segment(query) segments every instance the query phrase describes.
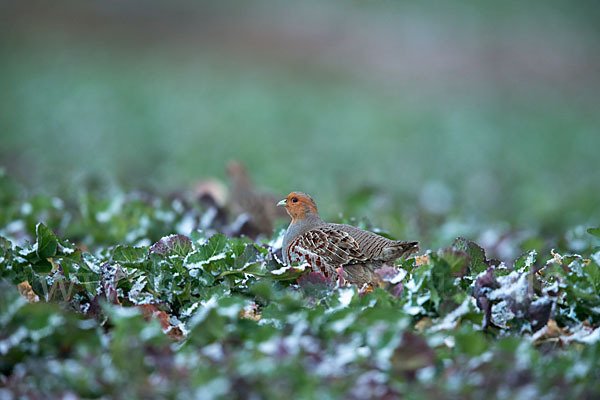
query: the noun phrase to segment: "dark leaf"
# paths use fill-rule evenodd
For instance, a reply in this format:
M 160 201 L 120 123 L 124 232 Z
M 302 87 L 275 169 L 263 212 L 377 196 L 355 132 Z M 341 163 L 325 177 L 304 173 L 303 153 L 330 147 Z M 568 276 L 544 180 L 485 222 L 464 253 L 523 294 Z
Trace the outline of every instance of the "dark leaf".
M 414 380 L 416 376 L 416 372 L 421 369 L 433 365 L 435 361 L 435 354 L 423 338 L 411 332 L 404 332 L 400 343 L 395 349 L 391 359 L 393 370 L 397 373 L 403 374 L 409 380 Z
M 192 251 L 192 244 L 189 238 L 183 235 L 170 235 L 163 238 L 150 247 L 149 252 L 151 253 L 155 253 L 165 256 L 163 255 L 175 254 L 184 257 Z
M 391 295 L 397 298 L 401 298 L 404 288 L 402 284 L 400 283 L 399 283 L 392 287 L 392 288 L 390 291 Z
M 529 317 L 532 325 L 532 329 L 536 331 L 544 327 L 547 323 L 549 319 L 553 304 L 553 302 L 550 298 L 546 297 L 538 299 L 530 304 L 529 313 Z
M 394 284 L 400 282 L 406 275 L 406 271 L 395 268 L 387 265 L 383 265 L 382 267 L 378 268 L 375 272 L 381 280 L 383 282 L 390 282 Z
M 326 296 L 331 290 L 333 288 L 333 284 L 331 280 L 320 273 L 311 271 L 301 276 L 297 279 L 298 285 L 307 296 L 311 296 L 317 298 L 322 298 Z
M 58 247 L 58 240 L 56 236 L 50 229 L 40 222 L 36 226 L 36 240 L 37 246 L 36 253 L 39 258 L 43 260 L 56 255 Z

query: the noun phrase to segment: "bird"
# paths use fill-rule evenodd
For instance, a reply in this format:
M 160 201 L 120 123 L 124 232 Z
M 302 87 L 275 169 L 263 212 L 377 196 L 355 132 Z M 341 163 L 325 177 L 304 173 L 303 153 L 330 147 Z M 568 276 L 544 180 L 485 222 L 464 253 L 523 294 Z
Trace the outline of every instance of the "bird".
M 308 263 L 313 271 L 318 272 L 329 278 L 334 278 L 338 273 L 338 268 L 342 268 L 341 274 L 344 279 L 351 284 L 363 285 L 377 283 L 379 279 L 375 271 L 385 264 L 393 264 L 397 259 L 418 251 L 418 241 L 399 241 L 391 240 L 372 232 L 360 229 L 350 225 L 325 222 L 320 216 L 315 202 L 310 195 L 300 192 L 292 192 L 276 205 L 284 207 L 291 218 L 291 222 L 285 234 L 282 245 L 284 264 L 289 265 L 295 261 Z
M 230 208 L 235 217 L 242 218 L 243 225 L 248 225 L 244 231 L 251 233 L 250 236 L 255 237 L 262 234 L 269 236 L 273 233 L 273 228 L 277 219 L 287 217 L 284 211 L 274 205 L 278 197 L 270 193 L 261 191 L 254 186 L 247 170 L 243 164 L 237 161 L 230 161 L 227 166 L 226 170 L 231 182 Z

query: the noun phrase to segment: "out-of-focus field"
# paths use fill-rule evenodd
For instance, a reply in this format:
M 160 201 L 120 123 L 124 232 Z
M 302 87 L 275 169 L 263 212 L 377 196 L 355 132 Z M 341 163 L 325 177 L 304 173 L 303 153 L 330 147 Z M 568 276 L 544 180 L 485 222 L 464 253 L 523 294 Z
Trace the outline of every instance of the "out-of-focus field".
M 484 2 L 476 5 L 454 0 L 446 4 L 311 2 L 296 5 L 267 2 L 199 5 L 182 1 L 169 4 L 62 2 L 58 4 L 7 2 L 0 13 L 0 99 L 1 165 L 33 192 L 70 193 L 85 184 L 110 181 L 127 188 L 153 187 L 163 191 L 178 189 L 208 175 L 224 178 L 224 166 L 229 159 L 246 161 L 258 183 L 284 194 L 294 189 L 313 193 L 325 215 L 335 219 L 341 210 L 348 211 L 351 194 L 374 193 L 378 196 L 351 210 L 351 217 L 368 214 L 388 229 L 404 229 L 380 215 L 401 215 L 405 220 L 420 210 L 446 219 L 453 215 L 482 221 L 508 221 L 513 227 L 560 228 L 598 218 L 600 199 L 598 152 L 600 145 L 598 22 L 598 9 L 592 1 L 567 4 L 556 2 Z

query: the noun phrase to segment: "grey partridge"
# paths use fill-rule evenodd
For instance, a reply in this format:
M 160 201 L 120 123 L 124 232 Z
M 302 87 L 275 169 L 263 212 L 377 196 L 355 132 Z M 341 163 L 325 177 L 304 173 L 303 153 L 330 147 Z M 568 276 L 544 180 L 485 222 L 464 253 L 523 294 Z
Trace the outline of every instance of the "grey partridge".
M 272 235 L 274 222 L 279 218 L 285 218 L 285 212 L 276 206 L 277 197 L 269 193 L 263 192 L 255 188 L 245 167 L 240 162 L 230 161 L 227 167 L 227 173 L 231 180 L 231 188 L 230 207 L 233 214 L 238 217 L 244 213 L 249 219 L 249 224 L 252 225 L 250 230 L 257 234 Z
M 416 241 L 411 242 L 391 240 L 371 232 L 359 229 L 350 225 L 329 223 L 323 221 L 319 215 L 316 204 L 309 195 L 299 192 L 293 192 L 277 204 L 284 207 L 292 220 L 286 232 L 283 242 L 283 255 L 284 261 L 288 266 L 294 261 L 307 262 L 315 272 L 319 272 L 329 278 L 336 276 L 337 268 L 342 267 L 342 275 L 349 283 L 361 285 L 378 281 L 375 271 L 385 263 L 392 264 L 401 257 L 418 250 Z

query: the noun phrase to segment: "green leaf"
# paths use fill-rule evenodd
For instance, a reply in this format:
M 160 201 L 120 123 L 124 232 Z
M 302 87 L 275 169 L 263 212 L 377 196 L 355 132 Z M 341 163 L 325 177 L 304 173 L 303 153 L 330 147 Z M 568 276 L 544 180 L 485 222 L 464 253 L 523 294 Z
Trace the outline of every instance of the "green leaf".
M 37 244 L 36 253 L 39 258 L 43 260 L 56 255 L 58 247 L 58 240 L 56 236 L 50 229 L 40 222 L 36 226 L 36 240 Z
M 234 255 L 238 257 L 243 253 L 247 246 L 251 244 L 253 245 L 254 244 L 250 239 L 246 238 L 233 238 L 229 240 L 228 244 L 228 248 L 232 250 Z
M 32 265 L 33 270 L 37 273 L 42 274 L 46 274 L 51 272 L 53 267 L 52 263 L 50 262 L 46 259 L 41 259 L 36 263 Z
M 450 249 L 446 249 L 439 253 L 441 259 L 447 262 L 450 268 L 452 275 L 456 277 L 461 277 L 465 275 L 467 271 L 467 268 L 470 264 L 471 259 L 466 252 L 453 250 L 449 248 Z
M 63 254 L 68 256 L 78 251 L 80 251 L 79 250 L 75 244 L 69 242 L 69 241 L 58 238 L 58 245 L 59 243 L 58 252 L 59 254 Z
M 12 253 L 12 243 L 7 239 L 2 236 L 0 236 L 0 256 L 5 257 L 7 257 L 9 253 Z
M 227 237 L 223 234 L 216 234 L 211 237 L 207 243 L 199 247 L 198 252 L 203 260 L 207 260 L 212 257 L 224 251 L 227 244 Z
M 113 262 L 124 264 L 134 264 L 141 263 L 147 260 L 149 252 L 148 247 L 139 247 L 127 246 L 119 245 L 113 250 L 111 258 Z
M 596 228 L 591 228 L 587 229 L 587 231 L 588 233 L 597 237 L 600 238 L 600 227 L 594 227 Z
M 464 353 L 470 356 L 477 356 L 482 354 L 486 350 L 488 346 L 487 342 L 481 332 L 474 331 L 466 327 L 461 327 L 460 330 L 455 333 L 454 338 L 455 338 L 456 350 L 459 352 Z
M 76 268 L 76 266 L 83 264 L 82 259 L 82 254 L 81 250 L 76 250 L 71 253 L 60 256 L 54 258 L 54 261 L 59 263 L 62 269 L 66 279 L 69 281 L 70 277 L 71 270 Z
M 243 250 L 243 251 L 239 256 L 235 258 L 234 268 L 241 269 L 250 264 L 254 263 L 261 258 L 261 254 L 258 250 L 254 244 L 247 244 Z
M 195 230 L 190 233 L 190 238 L 193 243 L 195 243 L 206 240 L 206 236 L 204 231 L 199 230 Z
M 281 274 L 273 274 L 269 272 L 266 276 L 267 276 L 271 279 L 278 281 L 294 281 L 298 279 L 298 278 L 308 272 L 306 271 L 308 270 L 302 270 L 295 268 L 290 268 Z
M 486 258 L 484 249 L 475 243 L 466 239 L 462 237 L 457 237 L 452 246 L 456 250 L 463 251 L 471 258 L 470 262 L 470 266 L 475 272 L 480 273 L 486 270 L 490 266 Z
M 600 292 L 600 267 L 593 262 L 591 262 L 583 267 L 584 273 L 587 278 L 594 287 L 597 294 Z
M 514 265 L 515 270 L 522 272 L 526 272 L 530 271 L 532 266 L 535 264 L 536 260 L 537 253 L 534 249 L 530 251 L 523 254 L 515 260 Z

